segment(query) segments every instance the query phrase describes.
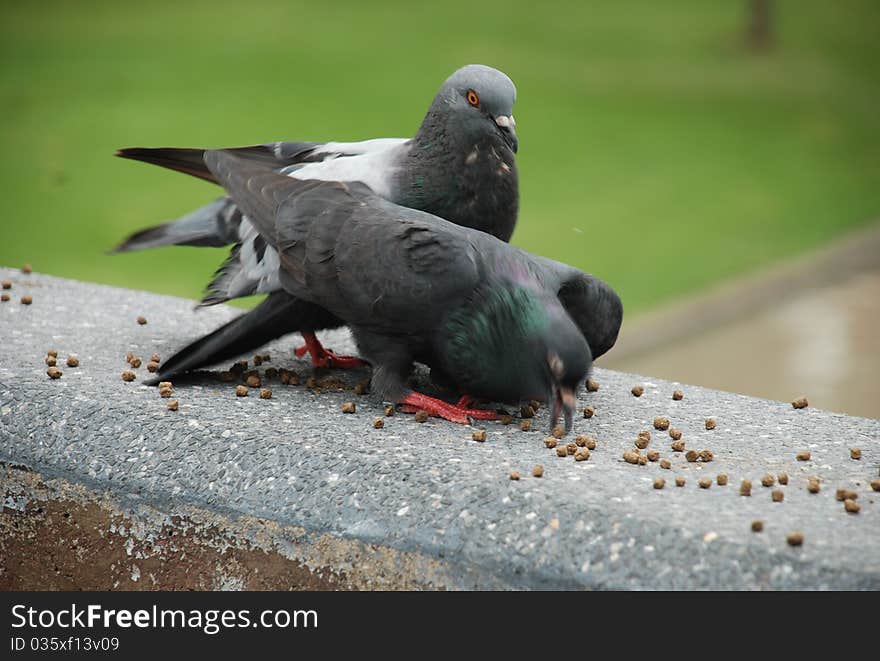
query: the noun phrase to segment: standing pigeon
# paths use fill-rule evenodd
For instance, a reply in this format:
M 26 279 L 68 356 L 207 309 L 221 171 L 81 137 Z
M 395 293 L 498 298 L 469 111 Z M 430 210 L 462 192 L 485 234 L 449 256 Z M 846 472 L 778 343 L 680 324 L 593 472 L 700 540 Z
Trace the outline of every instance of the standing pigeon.
M 593 360 L 587 338 L 592 338 L 601 352 L 614 343 L 622 314 L 619 298 L 603 283 L 575 269 L 527 253 L 483 232 L 458 226 L 437 217 L 391 203 L 361 183 L 302 181 L 286 177 L 225 151 L 209 151 L 204 162 L 250 220 L 257 233 L 279 254 L 278 282 L 297 302 L 323 311 L 351 327 L 358 349 L 373 367 L 372 388 L 379 396 L 462 424 L 470 418 L 493 419 L 494 413 L 451 404 L 410 390 L 405 384 L 414 360 L 423 363 L 468 396 L 497 401 L 543 400 L 553 403 L 552 426 L 562 412 L 570 429 L 577 386 L 585 380 Z M 197 352 L 210 335 L 181 351 L 162 366 L 158 378 L 165 379 L 178 371 L 188 352 Z M 564 307 L 567 295 L 579 301 L 573 314 Z M 246 326 L 251 312 L 230 323 Z M 295 328 L 301 321 L 288 313 L 289 324 Z
M 364 183 L 381 197 L 401 205 L 430 212 L 457 224 L 478 229 L 508 242 L 513 232 L 518 212 L 518 177 L 514 156 L 518 146 L 512 109 L 516 95 L 515 85 L 504 73 L 483 65 L 467 65 L 451 75 L 437 93 L 416 135 L 411 139 L 376 139 L 352 143 L 280 142 L 228 150 L 248 161 L 262 164 L 304 181 L 314 179 Z M 216 246 L 235 245 L 208 288 L 201 305 L 210 305 L 238 297 L 278 291 L 278 255 L 230 197 L 224 197 L 179 219 L 135 233 L 115 249 L 115 253 L 167 245 Z M 216 177 L 206 165 L 203 149 L 129 148 L 118 151 L 119 156 L 157 164 L 217 183 Z M 296 352 L 301 355 L 309 351 L 314 365 L 357 366 L 361 361 L 331 354 L 322 348 L 313 331 L 324 327 L 302 329 L 307 345 Z M 266 306 L 274 325 L 253 328 L 254 338 L 266 336 L 270 327 L 276 337 L 292 330 L 281 322 L 274 306 L 295 304 L 274 296 Z

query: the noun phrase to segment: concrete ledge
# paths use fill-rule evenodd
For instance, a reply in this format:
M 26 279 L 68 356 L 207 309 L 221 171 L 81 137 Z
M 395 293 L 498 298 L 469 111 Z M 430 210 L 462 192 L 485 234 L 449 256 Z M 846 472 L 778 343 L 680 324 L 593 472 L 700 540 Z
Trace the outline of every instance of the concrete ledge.
M 371 427 L 382 412 L 352 390 L 369 372 L 331 372 L 318 389 L 270 382 L 273 399 L 236 398 L 233 385 L 206 377 L 174 386 L 180 409 L 172 413 L 156 390 L 138 384 L 148 374 L 142 366 L 134 384 L 121 381 L 126 352 L 167 357 L 183 343 L 240 312 L 224 307 L 193 313 L 191 301 L 0 269 L 0 279 L 13 281 L 12 301 L 0 304 L 0 484 L 5 497 L 0 522 L 0 587 L 177 588 L 733 588 L 880 589 L 880 495 L 870 489 L 880 463 L 880 422 L 636 376 L 596 369 L 599 392 L 581 394 L 581 404 L 595 407 L 595 417 L 576 421 L 575 432 L 593 435 L 599 443 L 588 462 L 559 457 L 543 446 L 547 414 L 537 416 L 532 432 L 490 423 L 485 444 L 471 441 L 471 429 L 433 420 L 421 425 L 402 413 L 386 419 L 384 430 Z M 651 446 L 672 462 L 672 470 L 626 464 L 621 456 L 642 429 L 652 429 Z M 715 453 L 711 463 L 692 463 L 670 449 L 670 437 L 650 426 L 655 416 L 666 415 L 691 448 Z M 292 337 L 267 346 L 272 366 L 293 368 L 305 379 L 313 374 L 305 362 L 291 358 Z M 759 480 L 764 473 L 790 475 L 783 502 L 775 504 Z M 847 514 L 834 493 L 841 486 L 859 492 L 860 514 Z M 60 380 L 49 380 L 43 358 L 52 347 L 59 351 Z M 340 351 L 351 347 L 347 332 L 328 333 L 326 344 Z M 726 472 L 731 483 L 700 490 L 697 480 Z M 785 536 L 796 529 L 805 535 L 802 547 L 788 547 Z M 807 493 L 806 477 L 821 477 L 821 493 Z M 743 478 L 753 480 L 752 497 L 737 494 Z M 340 413 L 344 400 L 359 404 L 354 416 Z M 81 366 L 68 369 L 62 359 L 78 353 Z M 535 463 L 545 467 L 542 479 L 530 477 Z M 640 382 L 646 394 L 633 398 L 629 389 Z M 862 460 L 850 460 L 849 447 L 862 449 Z M 675 386 L 686 392 L 681 402 L 670 399 Z M 750 532 L 755 518 L 764 521 L 763 533 Z M 802 449 L 812 452 L 809 462 L 794 459 Z M 17 302 L 23 293 L 34 296 L 30 307 Z M 667 479 L 664 490 L 652 488 L 656 477 Z M 716 418 L 716 430 L 705 430 L 706 417 Z M 686 477 L 686 487 L 674 487 L 675 476 Z M 508 479 L 512 469 L 523 474 L 519 482 Z

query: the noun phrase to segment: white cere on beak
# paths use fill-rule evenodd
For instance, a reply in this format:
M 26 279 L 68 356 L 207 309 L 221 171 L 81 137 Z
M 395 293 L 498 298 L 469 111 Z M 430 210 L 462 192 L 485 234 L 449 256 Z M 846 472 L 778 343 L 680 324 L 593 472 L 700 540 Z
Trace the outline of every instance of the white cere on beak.
M 502 128 L 511 128 L 515 127 L 515 121 L 512 115 L 510 116 L 499 115 L 494 119 L 497 125 Z

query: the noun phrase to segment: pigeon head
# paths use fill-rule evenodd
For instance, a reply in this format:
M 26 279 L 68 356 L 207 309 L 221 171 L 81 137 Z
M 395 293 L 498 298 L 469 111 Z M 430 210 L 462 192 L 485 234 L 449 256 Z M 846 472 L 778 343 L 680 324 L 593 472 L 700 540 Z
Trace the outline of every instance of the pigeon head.
M 515 153 L 518 147 L 513 114 L 513 106 L 516 99 L 516 89 L 510 78 L 502 72 L 487 66 L 472 64 L 459 69 L 446 80 L 436 96 L 428 113 L 428 119 L 439 114 L 454 122 L 455 127 L 470 138 L 477 138 L 489 135 L 497 136 Z

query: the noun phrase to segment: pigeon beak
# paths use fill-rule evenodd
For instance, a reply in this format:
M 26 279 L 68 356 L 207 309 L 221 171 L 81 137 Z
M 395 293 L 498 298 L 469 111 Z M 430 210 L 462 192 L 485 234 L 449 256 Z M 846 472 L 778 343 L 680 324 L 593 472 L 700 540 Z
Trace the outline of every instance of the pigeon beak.
M 507 143 L 513 153 L 516 153 L 518 149 L 518 141 L 514 130 L 516 123 L 513 116 L 500 115 L 494 118 L 495 123 L 499 128 Z
M 551 431 L 555 427 L 561 412 L 565 421 L 565 429 L 566 433 L 572 430 L 573 422 L 573 413 L 577 403 L 575 392 L 573 390 L 563 387 L 558 387 L 554 385 L 550 400 L 553 402 L 553 408 L 550 427 Z

